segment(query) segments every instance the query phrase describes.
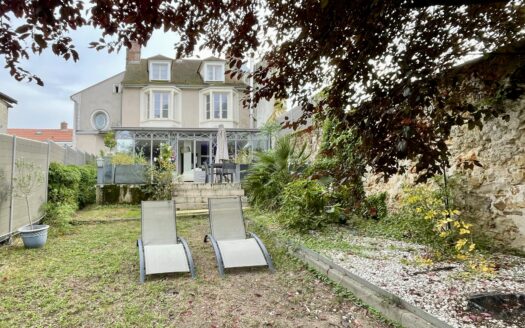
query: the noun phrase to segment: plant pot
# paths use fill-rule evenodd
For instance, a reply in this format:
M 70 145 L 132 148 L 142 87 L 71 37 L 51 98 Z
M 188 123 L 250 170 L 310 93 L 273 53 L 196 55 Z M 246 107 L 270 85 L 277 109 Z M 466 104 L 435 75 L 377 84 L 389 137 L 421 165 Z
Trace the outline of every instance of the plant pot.
M 40 248 L 44 246 L 47 240 L 49 225 L 34 225 L 30 226 L 24 226 L 18 230 L 22 237 L 25 248 Z

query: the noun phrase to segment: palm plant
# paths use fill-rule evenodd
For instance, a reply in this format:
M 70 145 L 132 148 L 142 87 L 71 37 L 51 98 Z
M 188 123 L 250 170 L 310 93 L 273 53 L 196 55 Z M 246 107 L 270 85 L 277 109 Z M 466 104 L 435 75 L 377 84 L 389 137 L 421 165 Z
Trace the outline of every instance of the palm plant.
M 293 177 L 299 174 L 305 167 L 306 162 L 309 157 L 306 152 L 306 144 L 299 146 L 297 141 L 293 136 L 289 135 L 277 140 L 274 148 L 266 152 L 260 152 L 256 154 L 256 161 L 250 168 L 247 176 L 244 182 L 244 187 L 249 197 L 252 204 L 256 206 L 261 206 L 274 209 L 280 205 L 280 194 L 286 184 L 292 181 Z

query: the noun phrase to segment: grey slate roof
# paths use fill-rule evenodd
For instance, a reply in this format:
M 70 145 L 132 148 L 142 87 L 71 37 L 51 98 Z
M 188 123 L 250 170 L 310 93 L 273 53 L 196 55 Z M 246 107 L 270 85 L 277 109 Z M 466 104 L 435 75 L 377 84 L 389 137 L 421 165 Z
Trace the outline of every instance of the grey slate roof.
M 244 88 L 248 86 L 242 81 L 235 79 L 231 79 L 227 74 L 225 77 L 225 82 L 204 82 L 198 71 L 200 66 L 203 61 L 212 60 L 214 61 L 222 59 L 217 58 L 201 60 L 202 59 L 183 59 L 175 60 L 159 55 L 145 59 L 141 59 L 139 63 L 128 63 L 126 66 L 126 71 L 122 83 L 124 85 L 144 85 L 148 84 L 167 85 L 181 85 L 204 86 L 202 87 L 217 85 L 232 86 L 240 88 Z M 171 71 L 171 81 L 149 81 L 148 68 L 148 60 L 172 60 Z

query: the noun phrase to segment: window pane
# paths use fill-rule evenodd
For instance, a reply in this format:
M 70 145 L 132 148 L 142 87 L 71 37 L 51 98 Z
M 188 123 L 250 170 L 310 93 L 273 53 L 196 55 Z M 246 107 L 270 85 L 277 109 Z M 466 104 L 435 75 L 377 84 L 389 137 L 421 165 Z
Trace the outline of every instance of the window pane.
M 214 93 L 213 96 L 213 101 L 214 117 L 215 119 L 219 119 L 220 117 L 220 112 L 221 94 L 219 93 Z
M 210 103 L 210 96 L 208 93 L 206 96 L 205 94 L 206 110 L 206 119 L 210 119 L 211 112 L 210 109 L 211 104 Z
M 222 80 L 221 74 L 221 70 L 222 66 L 220 65 L 214 65 L 214 80 L 219 81 L 217 80 Z
M 212 65 L 210 64 L 206 66 L 206 80 L 209 81 L 222 81 L 224 77 L 223 66 L 221 65 Z
M 155 92 L 153 93 L 154 97 L 154 118 L 160 118 L 160 112 L 161 102 L 160 104 L 161 99 L 161 95 L 159 92 Z
M 170 66 L 166 63 L 153 63 L 151 66 L 151 79 L 154 80 L 169 80 L 168 77 L 168 66 Z
M 148 119 L 151 118 L 151 107 L 150 92 L 147 92 L 146 95 L 146 101 L 145 108 L 147 108 L 147 113 L 146 115 Z
M 170 93 L 166 92 L 154 91 L 153 94 L 153 118 L 168 118 L 169 116 L 170 97 Z
M 169 114 L 169 98 L 170 94 L 168 92 L 164 92 L 163 94 L 162 92 L 162 118 L 168 118 Z
M 209 81 L 213 81 L 213 71 L 211 66 L 207 66 L 206 79 Z
M 164 80 L 168 80 L 168 65 L 166 64 L 161 64 L 160 67 L 160 79 Z
M 223 119 L 227 119 L 228 108 L 227 99 L 227 95 L 228 94 L 224 93 L 222 95 L 222 117 Z

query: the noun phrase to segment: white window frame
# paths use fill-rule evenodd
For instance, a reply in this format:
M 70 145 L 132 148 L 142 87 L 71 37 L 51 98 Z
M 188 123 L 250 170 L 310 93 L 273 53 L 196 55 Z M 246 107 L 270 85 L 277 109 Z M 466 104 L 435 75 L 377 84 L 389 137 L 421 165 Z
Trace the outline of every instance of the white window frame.
M 149 113 L 148 119 L 157 119 L 161 120 L 170 119 L 171 113 L 170 113 L 173 107 L 173 101 L 174 103 L 172 92 L 163 90 L 151 90 L 149 98 L 149 109 L 148 113 Z M 156 117 L 156 94 L 159 94 L 159 117 Z M 163 102 L 166 100 L 168 101 L 167 106 L 167 112 L 165 117 L 164 115 L 165 110 L 164 107 L 165 103 Z
M 215 122 L 232 122 L 236 120 L 235 111 L 237 107 L 235 106 L 234 101 L 235 91 L 231 88 L 223 88 L 220 87 L 216 88 L 209 88 L 205 89 L 200 92 L 200 102 L 201 106 L 200 115 L 200 123 Z M 227 96 L 227 117 L 222 119 L 222 100 L 220 103 L 220 109 L 219 114 L 220 118 L 214 118 L 213 101 L 213 94 L 217 93 L 225 93 Z M 210 98 L 210 118 L 207 117 L 207 96 L 211 97 Z
M 231 116 L 230 111 L 231 106 L 230 99 L 230 92 L 226 91 L 211 91 L 203 94 L 204 98 L 205 114 L 205 118 L 207 121 L 214 120 L 227 120 Z M 219 107 L 217 112 L 215 106 L 216 102 L 215 101 L 215 97 L 220 95 L 218 103 Z M 226 117 L 224 117 L 225 110 L 224 109 L 224 96 L 226 99 Z M 216 111 L 219 117 L 215 117 Z
M 171 81 L 171 61 L 167 61 L 151 60 L 149 63 L 148 72 L 149 70 L 149 80 L 152 81 Z M 159 70 L 159 75 L 157 79 L 154 75 L 154 68 L 153 70 L 154 65 L 166 65 L 167 67 L 167 74 L 166 79 L 162 79 L 160 75 L 160 71 Z
M 110 125 L 110 117 L 107 111 L 102 109 L 98 109 L 93 112 L 90 119 L 91 125 L 93 129 L 99 131 L 103 131 L 107 130 Z M 95 121 L 94 120 L 96 115 L 98 114 L 101 113 L 105 114 L 107 119 L 106 124 L 103 128 L 100 129 L 96 127 Z
M 180 123 L 181 121 L 181 90 L 175 87 L 146 87 L 141 90 L 140 98 L 141 116 L 141 122 L 146 122 L 150 121 L 159 122 L 165 122 L 172 121 Z M 167 118 L 162 117 L 162 106 L 160 109 L 160 118 L 155 118 L 154 98 L 153 94 L 156 92 L 162 92 L 169 93 L 168 114 Z
M 205 83 L 206 82 L 224 82 L 225 80 L 225 64 L 222 62 L 206 62 L 204 65 L 203 75 Z M 215 76 L 214 75 L 211 79 L 209 78 L 208 77 L 208 71 L 212 66 L 220 67 L 219 77 Z

